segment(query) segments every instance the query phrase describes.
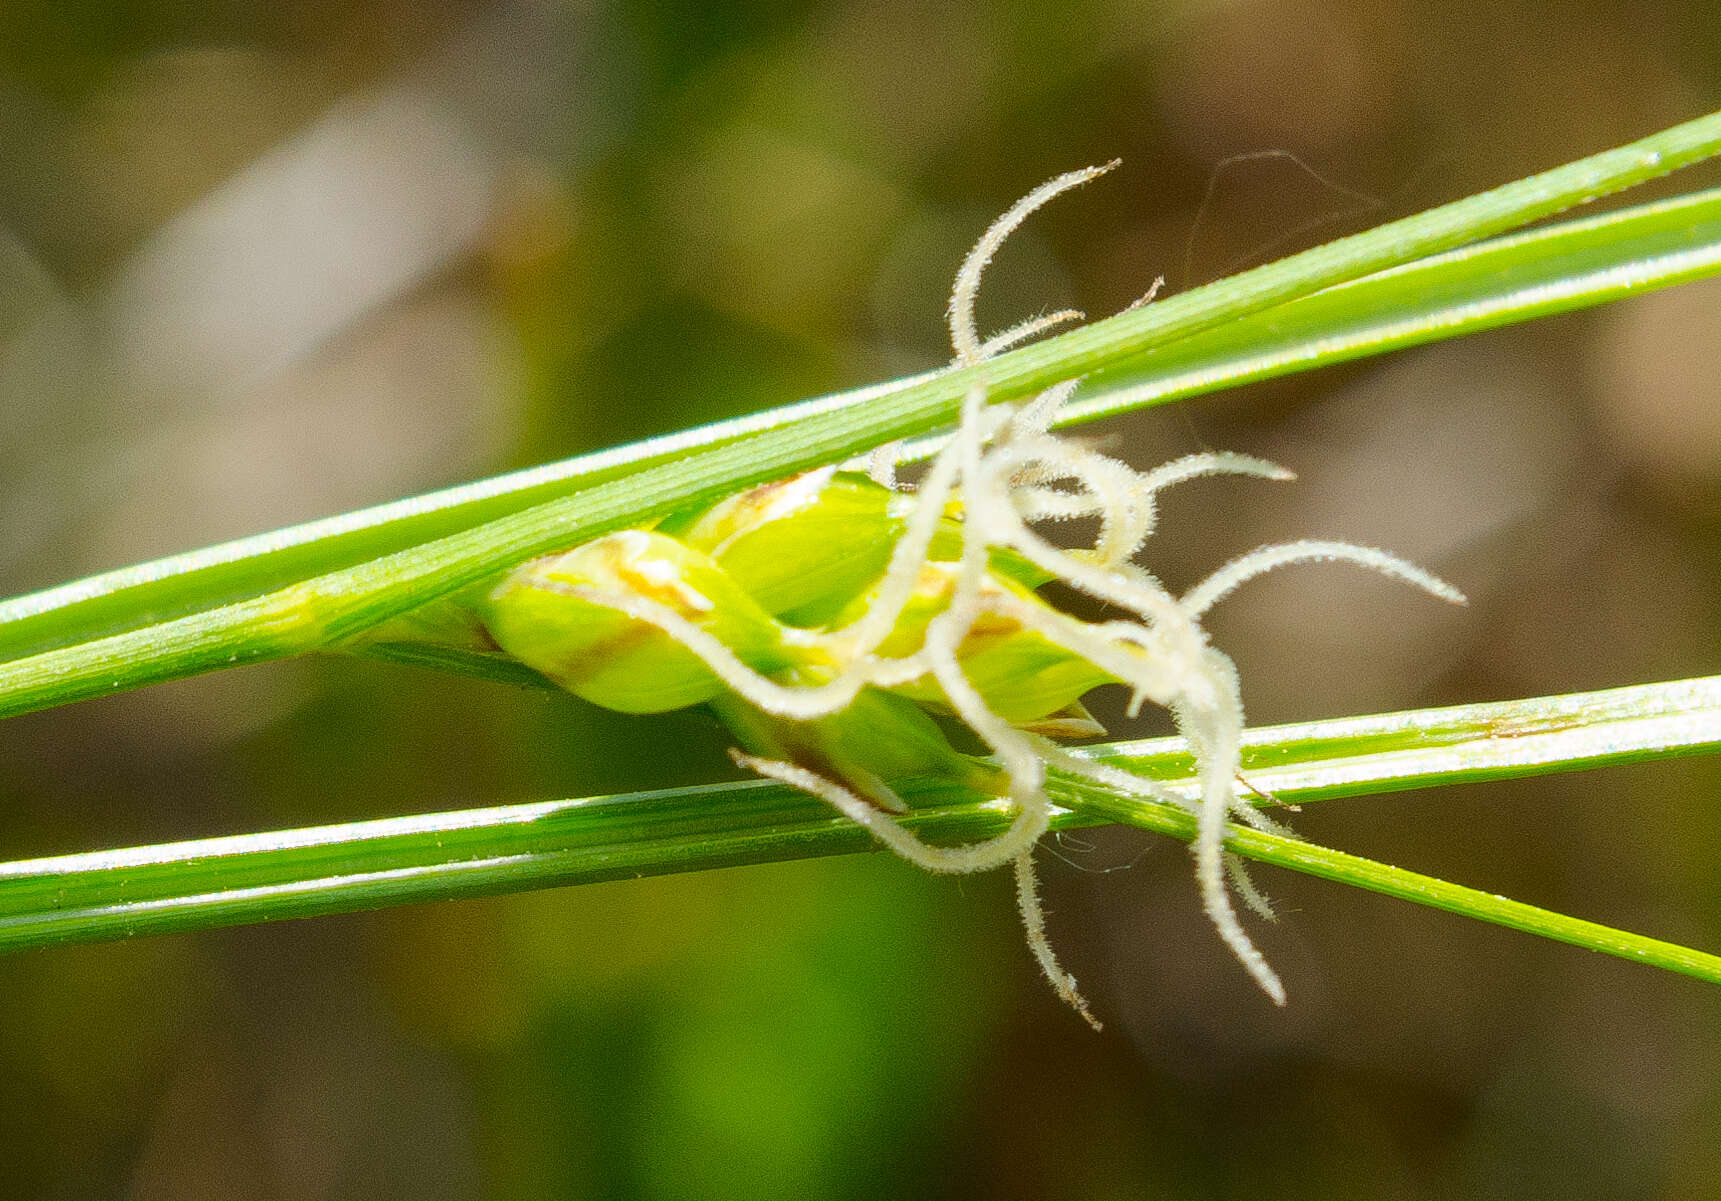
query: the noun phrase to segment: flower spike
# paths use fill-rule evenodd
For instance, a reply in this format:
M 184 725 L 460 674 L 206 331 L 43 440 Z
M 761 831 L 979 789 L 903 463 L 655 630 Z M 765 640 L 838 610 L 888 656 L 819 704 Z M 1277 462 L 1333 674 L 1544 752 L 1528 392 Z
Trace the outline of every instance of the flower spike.
M 1179 598 L 1133 560 L 1154 532 L 1159 490 L 1216 473 L 1290 480 L 1286 469 L 1242 454 L 1195 453 L 1146 472 L 1051 430 L 1078 381 L 1066 381 L 1023 403 L 990 403 L 983 372 L 989 356 L 1076 313 L 1052 313 L 982 341 L 974 325 L 974 303 L 986 266 L 1014 229 L 1045 201 L 1112 168 L 1110 164 L 1061 175 L 1025 196 L 986 231 L 957 272 L 947 310 L 957 365 L 976 369 L 955 427 L 912 492 L 897 489 L 888 451 L 871 462 L 871 477 L 827 468 L 756 490 L 521 567 L 488 595 L 485 627 L 502 649 L 598 703 L 638 711 L 706 701 L 746 748 L 732 752 L 738 765 L 823 799 L 901 857 L 931 871 L 965 873 L 1012 865 L 1026 942 L 1054 991 L 1094 1027 L 1100 1025 L 1051 948 L 1031 855 L 1054 811 L 1044 786 L 1048 767 L 1115 789 L 1181 804 L 1197 816 L 1193 855 L 1202 905 L 1221 939 L 1271 1000 L 1283 1005 L 1286 989 L 1242 926 L 1231 893 L 1264 918 L 1272 909 L 1224 845 L 1227 820 L 1280 828 L 1237 792 L 1244 720 L 1239 681 L 1231 661 L 1210 645 L 1201 615 L 1245 580 L 1295 561 L 1349 561 L 1462 604 L 1453 587 L 1387 552 L 1330 541 L 1298 541 L 1245 553 Z M 1082 736 L 1097 730 L 1079 697 L 1106 682 L 1129 689 L 1131 714 L 1148 701 L 1169 710 L 1195 758 L 1197 785 L 1193 795 L 1067 751 L 1047 735 Z M 1014 816 L 1004 834 L 958 847 L 929 845 L 900 820 L 908 812 L 893 783 L 915 775 L 936 775 L 998 796 Z M 1105 622 L 1087 622 L 1053 608 L 1033 590 L 1053 579 L 1119 611 Z M 1036 526 L 1078 517 L 1098 520 L 1092 545 L 1070 550 L 1050 542 Z M 991 751 L 990 763 L 961 754 L 925 712 L 957 719 Z

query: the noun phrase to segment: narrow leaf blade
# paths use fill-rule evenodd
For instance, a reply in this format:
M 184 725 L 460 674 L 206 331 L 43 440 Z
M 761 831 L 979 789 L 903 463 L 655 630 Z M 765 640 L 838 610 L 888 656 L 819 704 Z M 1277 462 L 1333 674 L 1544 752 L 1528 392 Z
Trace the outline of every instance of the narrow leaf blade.
M 861 851 L 873 847 L 867 834 L 812 799 L 760 781 L 649 793 L 516 805 L 0 863 L 0 950 L 115 939 L 687 870 Z M 1721 676 L 1599 692 L 1361 717 L 1249 731 L 1244 766 L 1250 781 L 1281 799 L 1304 801 L 1633 762 L 1721 749 Z M 1297 841 L 1233 828 L 1230 847 L 1256 859 L 1718 982 L 1721 959 Z M 1196 828 L 1189 812 L 1176 806 L 1111 794 L 1084 782 L 1053 778 L 1059 829 L 1116 820 L 1188 840 Z M 939 784 L 905 792 L 917 809 L 911 821 L 922 835 L 944 842 L 985 838 L 1008 825 L 1004 804 Z M 1090 750 L 1096 755 L 1187 790 L 1189 757 L 1181 740 L 1166 739 Z
M 673 508 L 851 455 L 881 442 L 922 434 L 949 420 L 960 397 L 979 377 L 996 400 L 1025 395 L 1063 379 L 1106 370 L 1154 349 L 1321 291 L 1492 235 L 1672 171 L 1721 150 L 1721 112 L 1668 129 L 1638 141 L 1294 256 L 1001 356 L 977 368 L 935 374 L 833 402 L 811 402 L 789 423 L 760 417 L 764 432 L 726 442 L 732 432 L 691 431 L 686 437 L 700 449 L 665 461 L 644 447 L 616 451 L 617 462 L 639 471 L 355 565 L 350 555 L 374 552 L 408 529 L 423 538 L 437 521 L 477 519 L 484 503 L 504 507 L 536 485 L 517 479 L 494 492 L 483 483 L 404 508 L 238 542 L 21 598 L 0 607 L 0 680 L 0 714 L 21 712 L 224 666 L 315 650 L 516 562 Z M 295 581 L 258 596 L 246 590 L 280 585 L 285 573 Z M 588 463 L 577 473 L 594 479 L 600 470 Z

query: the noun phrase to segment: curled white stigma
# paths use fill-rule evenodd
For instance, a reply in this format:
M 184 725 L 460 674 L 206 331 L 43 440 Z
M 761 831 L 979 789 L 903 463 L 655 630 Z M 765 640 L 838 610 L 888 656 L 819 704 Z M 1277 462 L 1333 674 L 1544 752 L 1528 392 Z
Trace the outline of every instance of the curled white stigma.
M 1291 472 L 1248 455 L 1193 454 L 1146 472 L 1050 431 L 1078 381 L 1066 381 L 1021 404 L 989 404 L 983 377 L 965 393 L 957 426 L 905 503 L 906 524 L 871 606 L 848 626 L 815 634 L 840 666 L 830 682 L 808 687 L 776 683 L 743 664 L 726 646 L 665 606 L 644 598 L 581 593 L 659 627 L 701 658 L 735 692 L 768 714 L 802 720 L 839 711 L 867 686 L 889 687 L 932 677 L 959 718 L 990 747 L 1007 776 L 1012 825 L 995 838 L 958 847 L 931 846 L 871 801 L 800 765 L 735 753 L 737 763 L 827 801 L 905 859 L 937 872 L 976 872 L 1013 864 L 1022 919 L 1033 956 L 1058 994 L 1098 1028 L 1072 977 L 1059 964 L 1048 940 L 1031 856 L 1053 813 L 1044 787 L 1047 764 L 1105 787 L 1185 805 L 1199 820 L 1193 848 L 1200 901 L 1221 938 L 1269 998 L 1284 1004 L 1284 986 L 1242 927 L 1226 879 L 1251 910 L 1270 917 L 1269 905 L 1224 846 L 1228 819 L 1275 830 L 1278 825 L 1236 794 L 1244 716 L 1232 662 L 1211 646 L 1199 620 L 1209 608 L 1245 581 L 1276 567 L 1302 561 L 1345 561 L 1412 584 L 1444 600 L 1462 604 L 1462 594 L 1434 576 L 1383 551 L 1336 542 L 1307 541 L 1260 548 L 1233 561 L 1179 598 L 1133 560 L 1155 528 L 1155 495 L 1163 488 L 1202 476 L 1229 474 L 1288 481 Z M 1131 690 L 1132 711 L 1148 701 L 1169 710 L 1196 759 L 1195 796 L 1075 754 L 1011 724 L 992 710 L 964 673 L 958 652 L 978 619 L 1007 616 L 1099 667 Z M 956 365 L 974 368 L 1005 348 L 1079 314 L 1064 311 L 1028 321 L 986 341 L 974 326 L 974 306 L 986 266 L 1014 229 L 1044 202 L 1111 169 L 1114 163 L 1061 175 L 1024 196 L 986 231 L 957 272 L 947 311 Z M 909 655 L 878 653 L 920 582 L 934 536 L 952 499 L 960 499 L 962 551 L 948 607 L 929 623 L 922 647 Z M 1127 615 L 1100 623 L 1085 622 L 986 586 L 991 550 L 1009 548 L 1048 574 Z M 1081 517 L 1098 520 L 1093 545 L 1069 551 L 1045 539 L 1033 524 Z M 894 484 L 894 457 L 887 451 L 871 463 L 873 477 Z

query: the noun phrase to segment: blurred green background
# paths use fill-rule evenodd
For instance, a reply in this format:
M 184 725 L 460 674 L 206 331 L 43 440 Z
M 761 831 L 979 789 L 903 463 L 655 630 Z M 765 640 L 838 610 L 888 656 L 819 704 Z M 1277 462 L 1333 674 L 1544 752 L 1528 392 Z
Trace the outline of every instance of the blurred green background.
M 1164 274 L 1173 289 L 1617 143 L 1717 106 L 1721 12 L 1711 0 L 1208 0 L 854 4 L 11 0 L 0 11 L 0 593 L 12 594 L 121 564 L 942 363 L 947 280 L 988 219 L 1051 174 L 1121 155 L 1117 173 L 1036 217 L 999 259 L 981 309 L 990 329 L 1059 305 L 1115 310 Z M 933 879 L 884 856 L 729 871 L 0 958 L 0 1196 L 39 1198 L 1681 1198 L 1721 1197 L 1721 990 L 1301 878 L 1262 875 L 1284 918 L 1259 937 L 1292 994 L 1280 1012 L 1255 991 L 1200 917 L 1183 849 L 1108 830 L 1041 851 L 1054 939 L 1109 1028 L 1095 1037 L 1035 977 L 1003 878 Z M 1388 547 L 1448 576 L 1473 597 L 1461 613 L 1356 573 L 1306 568 L 1253 586 L 1213 617 L 1258 723 L 1721 672 L 1721 286 L 1713 284 L 1141 415 L 1102 432 L 1138 465 L 1209 446 L 1268 455 L 1300 472 L 1297 486 L 1206 482 L 1171 495 L 1149 562 L 1175 586 L 1260 541 L 1335 536 Z M 0 859 L 718 778 L 730 774 L 720 730 L 698 713 L 632 720 L 561 699 L 372 663 L 315 661 L 248 669 L 0 724 Z M 1313 807 L 1296 824 L 1311 838 L 1526 900 L 1712 949 L 1721 948 L 1714 759 Z M 1215 170 L 1231 154 L 1289 150 L 1347 193 L 1276 157 Z

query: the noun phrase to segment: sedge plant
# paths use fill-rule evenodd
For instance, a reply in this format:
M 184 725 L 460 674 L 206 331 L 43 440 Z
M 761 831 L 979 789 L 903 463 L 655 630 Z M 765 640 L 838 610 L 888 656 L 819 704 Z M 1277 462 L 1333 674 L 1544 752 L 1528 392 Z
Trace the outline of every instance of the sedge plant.
M 738 764 L 835 807 L 845 822 L 815 837 L 782 834 L 784 821 L 818 824 L 779 791 L 717 787 L 684 794 L 503 810 L 0 865 L 0 945 L 30 946 L 603 876 L 578 860 L 601 845 L 606 865 L 659 870 L 856 846 L 854 830 L 937 872 L 1013 866 L 1028 944 L 1056 991 L 1094 1021 L 1047 941 L 1031 859 L 1036 841 L 1055 824 L 1117 819 L 1190 839 L 1202 903 L 1219 934 L 1264 991 L 1282 1004 L 1284 989 L 1241 925 L 1230 894 L 1267 913 L 1238 856 L 1264 859 L 1720 981 L 1721 959 L 1298 843 L 1256 804 L 1692 751 L 1721 745 L 1721 701 L 1712 682 L 1694 681 L 1566 702 L 1541 699 L 1467 713 L 1390 715 L 1317 731 L 1245 731 L 1237 672 L 1204 634 L 1202 614 L 1248 578 L 1293 561 L 1349 561 L 1459 602 L 1451 586 L 1380 549 L 1304 541 L 1250 552 L 1177 597 L 1135 561 L 1154 528 L 1156 492 L 1192 477 L 1228 472 L 1284 480 L 1290 472 L 1246 456 L 1203 453 L 1143 472 L 1055 431 L 1109 413 L 1721 272 L 1721 193 L 1706 192 L 1486 242 L 1485 238 L 1721 151 L 1721 114 L 1213 284 L 1024 346 L 1072 314 L 1053 314 L 984 340 L 973 323 L 973 301 L 990 257 L 1033 208 L 1106 168 L 1061 175 L 1023 199 L 985 233 L 956 276 L 949 313 L 955 361 L 943 371 L 101 576 L 0 605 L 0 713 L 20 712 L 229 665 L 318 651 L 363 654 L 574 692 L 604 706 L 642 714 L 707 703 L 736 734 Z M 1181 746 L 1072 750 L 1060 742 L 1100 733 L 1079 700 L 1109 682 L 1173 713 Z M 523 865 L 507 827 L 558 818 L 583 836 Z M 1109 620 L 1078 621 L 1035 592 L 1056 579 L 1112 607 Z M 1072 550 L 1047 537 L 1046 524 L 1079 516 L 1098 529 L 1091 544 Z M 958 751 L 934 717 L 966 726 L 992 753 L 984 760 Z M 1459 732 L 1447 745 L 1379 743 L 1446 722 Z M 927 461 L 916 487 L 897 483 L 898 462 Z M 1339 774 L 1314 783 L 1294 771 L 1314 763 Z M 1508 728 L 1524 741 L 1477 753 Z M 107 900 L 125 872 L 126 901 Z
M 1272 830 L 1277 824 L 1237 794 L 1243 723 L 1241 691 L 1232 662 L 1210 645 L 1199 620 L 1214 603 L 1253 575 L 1297 560 L 1347 560 L 1411 582 L 1448 601 L 1463 601 L 1452 587 L 1381 550 L 1315 541 L 1267 547 L 1233 561 L 1179 598 L 1134 561 L 1155 528 L 1155 494 L 1182 480 L 1223 473 L 1290 479 L 1280 467 L 1238 454 L 1193 454 L 1146 473 L 1048 429 L 1078 381 L 1061 382 L 1020 404 L 988 404 L 983 373 L 968 388 L 956 429 L 933 456 L 917 491 L 895 492 L 893 466 L 885 456 L 869 481 L 821 470 L 753 490 L 647 530 L 629 529 L 527 564 L 470 601 L 495 646 L 592 702 L 639 713 L 709 703 L 740 739 L 739 764 L 825 800 L 906 860 L 933 871 L 965 873 L 1012 865 L 1028 945 L 1057 993 L 1097 1026 L 1072 977 L 1058 965 L 1047 938 L 1031 854 L 1052 816 L 1044 784 L 1047 765 L 1127 793 L 1181 802 L 1152 779 L 1060 750 L 1048 735 L 1101 733 L 1079 702 L 1097 684 L 1127 685 L 1133 715 L 1147 700 L 1169 709 L 1192 750 L 1198 777 L 1196 863 L 1204 908 L 1222 938 L 1269 997 L 1283 1004 L 1284 986 L 1240 925 L 1224 883 L 1227 872 L 1254 910 L 1272 915 L 1235 856 L 1222 852 L 1227 817 Z M 950 777 L 1007 799 L 1013 819 L 1003 834 L 959 847 L 930 845 L 895 820 L 907 810 L 891 782 L 924 774 Z M 983 235 L 958 271 L 948 310 L 956 364 L 979 368 L 999 349 L 1046 326 L 1045 318 L 983 342 L 972 318 L 984 268 L 1019 222 L 1048 199 L 1101 173 L 1104 167 L 1063 174 L 1026 196 Z M 1045 603 L 1029 584 L 1059 580 L 1127 616 L 1083 622 Z M 966 762 L 915 704 L 952 716 L 987 744 L 998 766 Z M 1096 521 L 1094 542 L 1073 552 L 1049 542 L 1035 526 L 1074 517 Z M 1027 579 L 993 557 L 1003 552 L 1035 573 Z

